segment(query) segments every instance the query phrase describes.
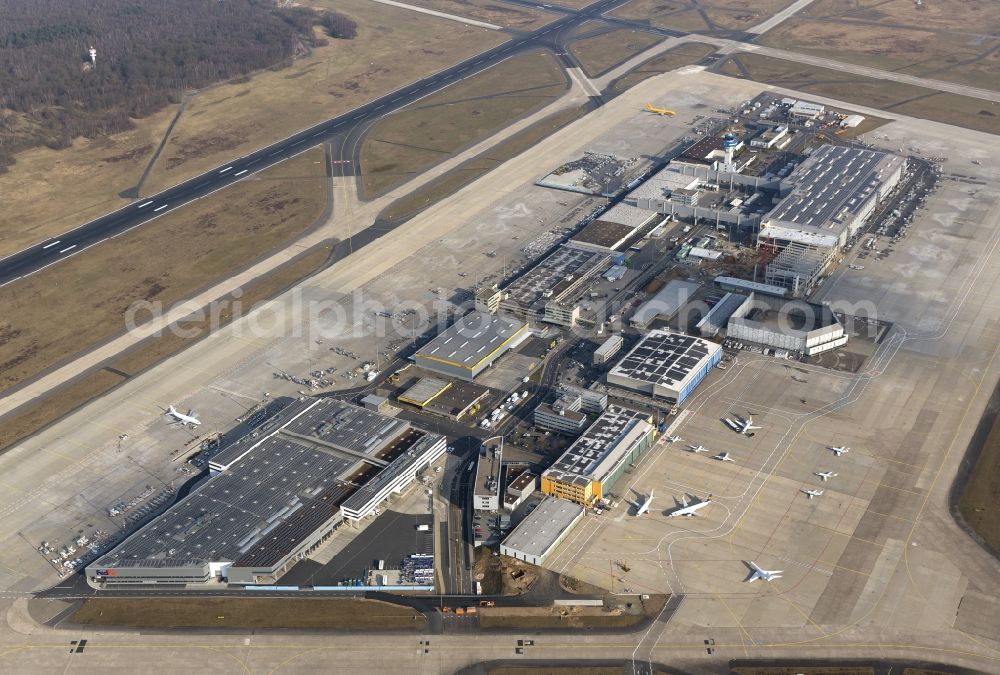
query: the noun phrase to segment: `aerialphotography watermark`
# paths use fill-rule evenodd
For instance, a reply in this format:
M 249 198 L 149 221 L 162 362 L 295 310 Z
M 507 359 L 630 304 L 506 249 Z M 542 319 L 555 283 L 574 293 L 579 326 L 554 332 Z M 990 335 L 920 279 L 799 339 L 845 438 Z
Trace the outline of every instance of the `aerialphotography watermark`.
M 456 331 L 471 338 L 497 320 L 505 322 L 500 331 L 512 320 L 542 324 L 545 304 L 520 309 L 503 303 L 498 313 L 478 312 L 470 293 L 458 300 L 439 297 L 429 301 L 383 299 L 367 296 L 362 289 L 318 298 L 296 287 L 276 301 L 263 301 L 245 307 L 241 289 L 205 306 L 187 301 L 168 306 L 158 301 L 136 301 L 127 308 L 124 318 L 126 330 L 148 336 L 171 335 L 188 339 L 225 334 L 237 337 L 266 339 L 301 338 L 311 345 L 342 340 L 374 339 L 414 340 L 432 337 L 468 314 Z M 724 314 L 712 322 L 721 330 L 734 318 L 767 326 L 768 330 L 795 337 L 838 324 L 842 317 L 850 334 L 875 338 L 879 332 L 878 308 L 874 302 L 840 300 L 822 304 L 751 294 L 735 307 L 717 308 L 720 293 L 691 298 L 685 292 L 657 294 L 635 307 L 633 297 L 607 306 L 591 308 L 590 303 L 573 324 L 561 326 L 577 338 L 602 339 L 621 330 L 636 318 L 642 319 L 636 328 L 664 325 L 686 332 L 694 332 L 697 325 L 714 311 Z

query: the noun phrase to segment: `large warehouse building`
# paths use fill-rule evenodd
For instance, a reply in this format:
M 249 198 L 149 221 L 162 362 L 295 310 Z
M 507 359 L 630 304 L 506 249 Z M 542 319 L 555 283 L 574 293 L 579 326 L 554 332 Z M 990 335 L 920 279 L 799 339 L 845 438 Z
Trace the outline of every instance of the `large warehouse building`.
M 653 330 L 642 338 L 638 344 L 624 357 L 615 366 L 607 375 L 607 383 L 663 399 L 672 404 L 679 404 L 687 397 L 721 359 L 722 351 L 720 346 L 706 340 L 667 330 Z
M 262 425 L 219 452 L 209 463 L 214 477 L 85 569 L 89 583 L 99 588 L 140 584 L 186 584 L 196 587 L 215 580 L 242 585 L 272 583 L 325 539 L 341 522 L 363 519 L 392 494 L 402 491 L 420 472 L 445 452 L 446 438 L 414 429 L 411 424 L 333 399 L 304 399 L 293 402 Z
M 515 348 L 530 335 L 526 324 L 513 318 L 477 311 L 464 316 L 415 353 L 415 363 L 426 370 L 457 379 L 471 381 L 484 370 L 488 368 L 505 353 Z
M 782 193 L 790 187 L 790 192 L 771 210 L 762 223 L 761 236 L 767 238 L 769 225 L 789 230 L 836 237 L 836 245 L 842 246 L 862 227 L 877 205 L 898 183 L 905 165 L 905 158 L 889 153 L 843 146 L 824 145 L 817 148 L 781 185 Z
M 501 544 L 500 553 L 535 565 L 542 565 L 548 556 L 569 533 L 574 525 L 584 516 L 584 510 L 582 506 L 563 500 L 550 497 L 543 500 L 506 538 Z
M 541 477 L 541 492 L 581 504 L 590 504 L 602 498 L 610 491 L 626 469 L 634 465 L 653 444 L 655 437 L 655 428 L 650 414 L 616 406 L 609 406 L 607 410 L 585 431 Z

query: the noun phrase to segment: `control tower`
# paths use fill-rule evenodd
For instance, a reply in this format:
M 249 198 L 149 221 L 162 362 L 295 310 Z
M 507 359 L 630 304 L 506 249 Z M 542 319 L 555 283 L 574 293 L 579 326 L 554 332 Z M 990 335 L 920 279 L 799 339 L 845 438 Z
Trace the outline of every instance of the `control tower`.
M 720 171 L 728 173 L 737 173 L 736 167 L 733 161 L 733 151 L 741 144 L 735 134 L 729 132 L 724 135 L 721 146 L 725 154 L 723 165 Z

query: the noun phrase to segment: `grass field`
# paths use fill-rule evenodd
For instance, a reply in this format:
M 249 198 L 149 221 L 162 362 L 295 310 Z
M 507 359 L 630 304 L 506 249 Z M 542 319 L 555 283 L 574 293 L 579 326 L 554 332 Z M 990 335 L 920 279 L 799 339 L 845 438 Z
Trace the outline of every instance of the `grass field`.
M 304 628 L 350 630 L 422 630 L 425 626 L 425 616 L 411 609 L 377 601 L 341 598 L 326 599 L 248 598 L 188 598 L 155 599 L 143 598 L 110 598 L 88 599 L 70 620 L 75 623 L 96 626 L 119 626 L 145 628 Z
M 623 29 L 619 29 L 591 37 L 573 41 L 568 49 L 580 62 L 587 77 L 597 77 L 630 58 L 660 42 L 662 37 L 648 33 Z
M 816 0 L 812 4 L 802 10 L 798 16 L 813 18 L 840 19 L 901 25 L 930 30 L 944 30 L 995 35 L 1000 32 L 1000 6 L 993 0 L 936 0 L 917 6 L 914 0 Z
M 963 519 L 971 527 L 996 551 L 1000 551 L 1000 514 L 997 509 L 1000 504 L 1000 417 L 998 417 L 985 441 L 978 460 L 970 475 L 964 491 L 959 502 L 959 508 Z
M 135 185 L 166 129 L 176 109 L 172 106 L 154 115 L 138 121 L 135 129 L 108 137 L 93 139 L 76 139 L 71 148 L 56 150 L 41 147 L 20 153 L 7 173 L 0 174 L 0 193 L 2 200 L 0 211 L 0 257 L 70 229 L 75 225 L 119 208 L 127 203 L 118 193 Z
M 554 55 L 546 51 L 535 51 L 516 56 L 449 87 L 381 120 L 368 131 L 361 145 L 360 158 L 364 197 L 371 198 L 384 193 L 468 146 L 488 137 L 505 126 L 551 103 L 567 90 L 568 80 Z
M 704 0 L 697 2 L 690 0 L 633 0 L 611 13 L 622 18 L 639 21 L 648 20 L 653 26 L 669 28 L 691 32 L 704 32 L 716 30 L 743 30 L 758 24 L 788 6 L 794 0 Z
M 413 5 L 485 22 L 525 31 L 533 31 L 557 18 L 556 14 L 526 7 L 508 4 L 500 0 L 407 0 L 406 4 Z
M 322 149 L 313 149 L 263 172 L 254 180 L 245 180 L 116 238 L 112 244 L 98 245 L 45 270 L 0 289 L 0 390 L 10 387 L 124 330 L 124 313 L 131 303 L 141 300 L 163 302 L 164 308 L 214 281 L 225 278 L 263 254 L 299 236 L 322 215 L 328 201 Z
M 506 34 L 365 0 L 309 0 L 308 5 L 333 8 L 358 22 L 358 36 L 348 41 L 330 40 L 326 46 L 318 47 L 286 69 L 258 74 L 247 83 L 226 84 L 203 91 L 192 98 L 144 187 L 145 194 L 160 189 L 287 136 L 303 128 L 338 115 L 376 97 L 507 40 Z
M 49 425 L 135 376 L 186 348 L 208 333 L 210 326 L 207 318 L 200 322 L 191 321 L 184 324 L 196 337 L 180 337 L 170 332 L 145 339 L 136 346 L 99 369 L 84 374 L 65 384 L 50 395 L 21 408 L 0 420 L 0 452 Z M 243 287 L 243 292 L 239 299 L 243 307 L 248 308 L 274 297 L 320 269 L 328 259 L 331 245 L 320 245 L 302 254 L 273 272 Z M 220 317 L 220 324 L 228 323 L 231 317 L 223 313 Z
M 358 22 L 358 37 L 349 41 L 331 40 L 283 70 L 261 72 L 244 83 L 219 85 L 194 95 L 144 188 L 146 195 L 344 111 L 505 40 L 503 34 L 364 0 L 312 0 L 311 5 L 335 7 Z M 136 121 L 136 130 L 92 140 L 77 139 L 72 148 L 57 151 L 41 148 L 18 154 L 16 164 L 0 177 L 3 207 L 0 211 L 0 257 L 128 204 L 118 193 L 135 186 L 178 108 L 171 106 L 150 117 Z
M 845 73 L 829 69 L 753 54 L 740 53 L 739 58 L 755 81 L 771 84 L 910 116 L 922 118 L 1000 135 L 1000 105 L 974 98 L 939 92 L 915 86 Z M 725 64 L 719 72 L 736 77 L 741 76 L 739 71 L 731 62 Z
M 408 218 L 449 196 L 491 171 L 507 160 L 519 154 L 584 115 L 588 109 L 585 105 L 552 114 L 521 131 L 479 156 L 462 163 L 452 171 L 436 178 L 402 198 L 395 201 L 380 214 L 381 219 L 393 222 Z
M 613 82 L 611 86 L 615 92 L 621 93 L 649 78 L 696 62 L 715 51 L 715 46 L 702 43 L 686 43 L 668 50 L 633 69 Z
M 920 27 L 908 28 L 880 23 L 843 20 L 830 21 L 793 17 L 763 35 L 759 40 L 761 44 L 911 75 L 944 80 L 995 90 L 1000 89 L 1000 38 L 965 32 L 930 31 Z M 995 9 L 1000 15 L 1000 2 Z

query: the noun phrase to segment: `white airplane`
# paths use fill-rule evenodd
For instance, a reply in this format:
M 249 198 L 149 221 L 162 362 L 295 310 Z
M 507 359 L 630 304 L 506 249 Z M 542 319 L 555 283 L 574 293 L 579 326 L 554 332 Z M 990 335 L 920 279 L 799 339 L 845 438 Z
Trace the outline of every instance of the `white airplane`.
M 752 568 L 754 570 L 752 575 L 747 580 L 747 582 L 752 582 L 758 580 L 758 579 L 769 582 L 776 579 L 781 578 L 782 570 L 765 570 L 761 568 L 754 562 L 750 560 L 749 564 Z
M 714 459 L 725 462 L 727 461 L 734 462 L 735 460 L 731 458 L 728 452 L 724 452 L 712 457 Z
M 831 478 L 839 476 L 837 473 L 829 472 L 815 472 L 814 476 L 815 475 L 821 478 L 825 482 Z
M 679 436 L 675 435 L 671 435 L 673 436 L 667 436 L 666 438 L 667 442 L 672 443 L 678 442 L 683 440 L 683 438 Z
M 668 517 L 685 516 L 691 517 L 695 516 L 697 511 L 712 502 L 711 495 L 705 499 L 701 501 L 693 503 L 689 503 L 683 494 L 680 502 L 679 507 L 668 514 Z
M 822 490 L 811 489 L 807 490 L 803 489 L 804 490 L 800 490 L 807 495 L 809 499 L 813 499 L 815 497 L 822 496 L 825 492 Z
M 758 426 L 753 426 L 752 416 L 748 414 L 748 418 L 743 418 L 738 416 L 734 419 L 725 418 L 725 422 L 735 431 L 742 434 L 746 434 L 750 431 L 762 428 Z
M 653 497 L 653 490 L 651 490 L 650 495 L 640 504 L 637 502 L 632 502 L 636 509 L 635 517 L 640 517 L 646 514 L 649 510 Z
M 689 445 L 690 450 L 695 454 L 708 451 L 708 449 L 701 445 Z
M 166 413 L 168 415 L 174 418 L 175 421 L 185 425 L 196 426 L 200 426 L 201 422 L 196 418 L 194 410 L 189 410 L 187 414 L 181 413 L 178 411 L 171 405 Z
M 829 447 L 830 450 L 834 452 L 837 457 L 841 456 L 841 455 L 849 452 L 851 448 L 842 446 L 840 447 Z

